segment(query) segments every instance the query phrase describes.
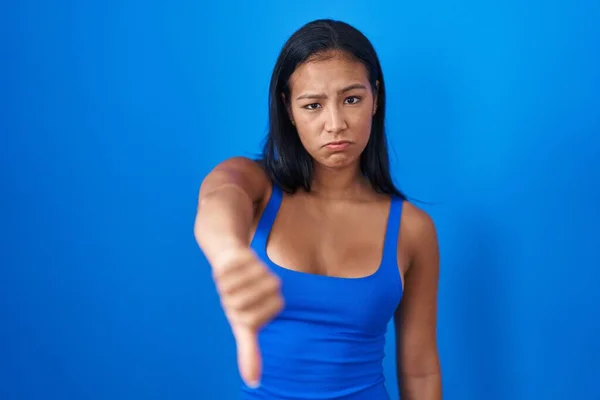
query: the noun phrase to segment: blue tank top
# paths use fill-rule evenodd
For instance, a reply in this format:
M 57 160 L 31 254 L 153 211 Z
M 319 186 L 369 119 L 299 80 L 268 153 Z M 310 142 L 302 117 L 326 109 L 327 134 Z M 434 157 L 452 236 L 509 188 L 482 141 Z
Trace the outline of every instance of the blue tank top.
M 402 297 L 402 284 L 397 262 L 397 247 L 402 205 L 402 198 L 392 197 L 381 263 L 376 273 L 360 278 L 340 278 L 295 271 L 276 265 L 266 254 L 267 241 L 282 200 L 282 190 L 274 184 L 270 199 L 259 221 L 251 246 L 254 251 L 281 280 L 285 306 L 281 313 L 259 332 L 259 341 L 262 354 L 263 370 L 260 387 L 255 390 L 242 385 L 242 399 L 303 399 L 388 400 L 382 364 L 387 327 Z

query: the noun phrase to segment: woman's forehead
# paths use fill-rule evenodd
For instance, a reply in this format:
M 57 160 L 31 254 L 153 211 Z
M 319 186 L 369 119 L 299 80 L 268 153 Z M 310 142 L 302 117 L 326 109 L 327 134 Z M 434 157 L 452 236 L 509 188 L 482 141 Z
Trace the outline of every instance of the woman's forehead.
M 306 62 L 300 65 L 291 76 L 289 82 L 289 86 L 292 91 L 299 90 L 324 91 L 338 90 L 353 83 L 359 83 L 368 84 L 368 74 L 366 69 L 362 63 L 352 60 L 347 57 L 330 57 L 323 59 L 318 59 Z

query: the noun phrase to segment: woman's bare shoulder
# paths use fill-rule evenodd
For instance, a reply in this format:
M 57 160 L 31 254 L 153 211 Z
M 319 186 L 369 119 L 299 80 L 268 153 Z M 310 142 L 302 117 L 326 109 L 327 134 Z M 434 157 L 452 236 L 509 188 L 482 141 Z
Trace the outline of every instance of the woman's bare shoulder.
M 266 173 L 259 160 L 252 159 L 248 157 L 240 156 L 235 156 L 226 159 L 220 162 L 214 167 L 213 171 L 218 170 L 224 170 L 233 171 L 237 173 L 242 173 L 248 175 L 256 175 L 256 178 L 268 179 Z
M 203 180 L 201 188 L 201 192 L 207 193 L 221 186 L 228 185 L 234 185 L 242 189 L 256 202 L 260 202 L 270 190 L 270 180 L 265 170 L 262 166 L 259 161 L 241 156 L 234 156 L 226 159 L 218 163 L 207 175 Z
M 437 235 L 435 223 L 431 215 L 423 209 L 411 202 L 405 200 L 403 206 L 400 238 L 405 239 L 413 259 L 419 252 L 427 251 L 432 251 L 433 247 L 437 246 Z

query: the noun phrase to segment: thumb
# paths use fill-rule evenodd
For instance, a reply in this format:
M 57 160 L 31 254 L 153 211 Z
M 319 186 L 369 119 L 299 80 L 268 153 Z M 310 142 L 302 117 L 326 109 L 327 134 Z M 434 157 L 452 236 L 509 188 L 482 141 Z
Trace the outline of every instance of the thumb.
M 233 331 L 236 342 L 238 366 L 240 374 L 246 385 L 252 388 L 257 388 L 260 384 L 262 365 L 261 355 L 258 343 L 258 337 L 257 332 L 243 325 L 238 325 L 233 327 Z

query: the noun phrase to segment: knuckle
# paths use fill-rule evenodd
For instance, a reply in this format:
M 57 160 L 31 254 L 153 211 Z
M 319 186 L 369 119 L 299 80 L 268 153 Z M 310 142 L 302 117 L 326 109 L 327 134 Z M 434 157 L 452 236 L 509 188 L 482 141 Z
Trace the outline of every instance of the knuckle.
M 281 282 L 279 278 L 275 276 L 272 275 L 268 280 L 268 288 L 272 291 L 278 291 L 281 287 Z
M 213 266 L 213 267 L 211 270 L 211 274 L 214 280 L 218 280 L 225 274 L 225 270 L 226 269 Z
M 216 286 L 218 294 L 222 297 L 223 297 L 229 300 L 230 298 L 235 296 L 236 292 L 236 289 L 234 285 L 233 285 L 229 282 L 218 282 Z
M 279 295 L 276 300 L 274 308 L 275 308 L 275 312 L 277 313 L 283 310 L 285 304 L 283 300 Z
M 259 264 L 253 264 L 251 275 L 256 279 L 263 279 L 268 275 L 268 271 L 266 268 Z
M 219 269 L 213 269 L 212 276 L 213 280 L 218 284 L 221 284 L 228 281 L 229 275 L 227 272 Z
M 231 304 L 229 297 L 225 296 L 221 296 L 220 299 L 220 300 L 222 307 L 226 313 L 234 311 L 236 309 Z
M 230 289 L 224 280 L 218 279 L 215 280 L 215 285 L 216 289 L 219 294 L 227 294 Z
M 231 307 L 236 310 L 241 310 L 245 308 L 246 303 L 242 297 L 238 296 L 231 296 Z
M 238 296 L 236 296 L 228 294 L 222 294 L 221 297 L 221 302 L 225 308 L 235 310 L 239 309 L 239 300 Z

